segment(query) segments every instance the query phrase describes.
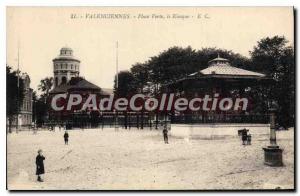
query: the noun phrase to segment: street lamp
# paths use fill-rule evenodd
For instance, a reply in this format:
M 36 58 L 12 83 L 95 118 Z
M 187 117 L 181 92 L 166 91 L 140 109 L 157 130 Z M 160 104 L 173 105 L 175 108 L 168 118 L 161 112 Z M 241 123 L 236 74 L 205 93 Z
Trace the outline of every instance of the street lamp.
M 34 121 L 32 121 L 34 125 L 35 127 L 36 125 L 36 117 L 37 119 L 36 114 L 36 102 L 38 101 L 34 100 L 31 100 L 32 106 L 32 120 Z
M 263 148 L 264 152 L 264 164 L 269 166 L 280 167 L 278 166 L 283 166 L 282 155 L 282 153 L 283 149 L 282 149 L 277 145 L 276 136 L 275 124 L 276 116 L 275 114 L 277 110 L 275 104 L 272 104 L 270 108 L 269 109 L 270 127 L 270 145 L 266 147 Z
M 113 112 L 115 116 L 115 131 L 118 131 L 119 129 L 118 115 L 117 109 L 116 111 L 114 108 Z

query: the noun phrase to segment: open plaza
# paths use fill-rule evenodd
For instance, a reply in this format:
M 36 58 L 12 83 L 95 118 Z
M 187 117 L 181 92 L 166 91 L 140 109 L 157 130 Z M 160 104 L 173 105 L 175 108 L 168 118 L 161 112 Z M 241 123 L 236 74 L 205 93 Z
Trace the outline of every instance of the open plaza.
M 240 189 L 294 189 L 294 132 L 292 128 L 286 131 L 277 131 L 277 142 L 283 150 L 283 167 L 271 167 L 264 165 L 264 153 L 262 147 L 269 145 L 269 136 L 270 130 L 269 126 L 253 125 L 249 129 L 252 135 L 252 145 L 242 145 L 241 140 L 237 133 L 238 127 L 231 126 L 203 125 L 199 126 L 181 125 L 173 125 L 169 134 L 169 144 L 164 144 L 161 130 L 152 130 L 146 129 L 142 130 L 134 129 L 126 130 L 121 128 L 77 129 L 69 131 L 69 145 L 65 145 L 63 141 L 64 130 L 51 131 L 39 129 L 35 135 L 32 131 L 22 131 L 7 135 L 7 161 L 8 186 L 10 190 L 19 189 L 24 190 L 29 189 L 48 190 L 55 189 L 62 190 L 73 189 L 91 190 L 124 189 L 128 190 L 143 189 L 152 190 L 185 189 L 191 190 Z M 45 174 L 43 183 L 37 182 L 35 174 L 35 159 L 37 151 L 41 148 L 45 157 Z

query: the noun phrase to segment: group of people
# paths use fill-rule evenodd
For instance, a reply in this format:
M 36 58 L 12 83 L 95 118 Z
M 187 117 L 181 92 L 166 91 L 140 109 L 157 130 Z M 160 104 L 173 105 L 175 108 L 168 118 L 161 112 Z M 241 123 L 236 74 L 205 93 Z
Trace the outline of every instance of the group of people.
M 251 141 L 252 137 L 250 133 L 247 133 L 250 131 L 246 129 L 241 129 L 243 130 L 239 130 L 241 131 L 242 145 L 251 145 Z

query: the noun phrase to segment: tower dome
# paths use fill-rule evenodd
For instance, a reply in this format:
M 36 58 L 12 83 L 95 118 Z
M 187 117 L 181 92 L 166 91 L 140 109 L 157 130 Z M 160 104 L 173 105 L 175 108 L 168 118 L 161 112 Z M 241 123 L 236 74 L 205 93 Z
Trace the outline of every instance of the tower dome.
M 209 61 L 208 64 L 209 66 L 216 65 L 229 65 L 229 60 L 224 58 L 221 58 L 219 54 L 218 53 L 218 57 L 214 59 Z
M 73 50 L 71 48 L 67 47 L 63 47 L 62 49 L 61 47 L 60 54 L 60 55 L 71 56 L 73 56 Z
M 71 80 L 71 78 L 79 76 L 80 64 L 80 60 L 73 56 L 73 50 L 68 47 L 64 47 L 60 49 L 60 53 L 57 57 L 52 60 L 53 61 L 54 79 L 54 87 L 58 86 L 62 84 L 66 84 L 67 82 Z

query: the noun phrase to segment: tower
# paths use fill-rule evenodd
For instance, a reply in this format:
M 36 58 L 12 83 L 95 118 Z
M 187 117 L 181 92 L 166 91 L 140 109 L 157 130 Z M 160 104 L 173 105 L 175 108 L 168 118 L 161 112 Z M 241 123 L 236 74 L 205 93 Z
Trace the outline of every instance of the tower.
M 71 78 L 79 76 L 80 64 L 80 60 L 79 60 L 73 56 L 73 51 L 71 48 L 67 47 L 62 47 L 64 48 L 61 48 L 59 56 L 53 59 L 54 75 L 54 87 L 58 86 L 62 84 L 66 84 L 67 82 L 71 80 Z

